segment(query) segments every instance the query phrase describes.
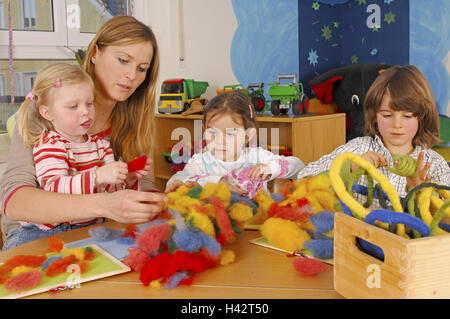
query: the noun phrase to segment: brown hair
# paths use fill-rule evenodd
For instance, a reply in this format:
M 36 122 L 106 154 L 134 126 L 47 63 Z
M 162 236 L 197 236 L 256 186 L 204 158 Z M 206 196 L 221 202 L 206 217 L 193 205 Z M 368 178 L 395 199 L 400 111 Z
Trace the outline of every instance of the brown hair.
M 66 63 L 55 63 L 44 67 L 38 74 L 34 83 L 31 95 L 25 99 L 18 111 L 18 119 L 17 123 L 19 132 L 23 139 L 25 145 L 30 148 L 33 148 L 36 142 L 41 138 L 44 133 L 52 128 L 51 122 L 43 118 L 39 112 L 40 105 L 50 105 L 53 101 L 53 92 L 55 88 L 64 85 L 70 86 L 83 83 L 87 83 L 91 85 L 93 91 L 94 89 L 94 83 L 89 75 L 77 65 L 73 65 Z
M 96 45 L 100 51 L 109 46 L 122 46 L 145 42 L 150 42 L 153 47 L 153 56 L 145 79 L 132 95 L 125 101 L 119 102 L 115 105 L 111 115 L 111 138 L 110 143 L 115 155 L 116 159 L 121 158 L 125 161 L 129 161 L 143 153 L 150 154 L 152 145 L 154 127 L 153 125 L 157 78 L 159 71 L 159 52 L 155 35 L 150 28 L 133 17 L 129 16 L 116 16 L 107 21 L 99 30 L 94 38 L 89 45 L 83 65 L 87 73 L 94 79 L 95 77 L 95 65 L 91 61 Z
M 256 128 L 255 113 L 251 100 L 247 95 L 239 91 L 233 91 L 231 92 L 223 93 L 215 97 L 207 104 L 203 113 L 203 123 L 206 128 L 208 122 L 217 115 L 228 114 L 232 115 L 232 119 L 236 124 L 241 119 L 245 129 Z
M 390 94 L 391 108 L 396 111 L 405 111 L 412 112 L 417 119 L 419 124 L 417 133 L 412 142 L 414 147 L 418 145 L 429 148 L 436 144 L 441 143 L 439 136 L 439 118 L 436 105 L 430 85 L 421 71 L 416 66 L 410 65 L 404 66 L 393 66 L 383 71 L 376 79 L 369 89 L 364 102 L 365 124 L 365 134 L 371 136 L 376 134 L 380 135 L 376 121 L 376 115 L 381 105 L 384 96 L 388 93 Z

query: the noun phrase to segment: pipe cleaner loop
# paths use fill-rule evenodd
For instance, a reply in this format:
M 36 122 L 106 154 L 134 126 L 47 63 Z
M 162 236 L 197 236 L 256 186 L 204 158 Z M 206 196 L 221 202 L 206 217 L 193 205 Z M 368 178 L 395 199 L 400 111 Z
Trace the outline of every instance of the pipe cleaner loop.
M 393 206 L 393 209 L 398 212 L 403 212 L 403 210 L 399 196 L 394 187 L 382 173 L 377 170 L 374 166 L 360 156 L 347 152 L 339 155 L 336 158 L 333 162 L 330 168 L 330 175 L 331 183 L 337 195 L 349 208 L 354 214 L 358 215 L 360 219 L 364 219 L 369 212 L 369 210 L 356 201 L 347 191 L 340 175 L 341 168 L 344 162 L 348 160 L 354 162 L 364 169 L 377 181 L 388 196 Z M 405 236 L 405 230 L 404 225 L 398 224 L 397 231 L 398 235 Z
M 408 155 L 400 155 L 392 154 L 392 159 L 393 157 L 394 162 L 397 161 L 397 165 L 395 163 L 393 168 L 386 166 L 386 170 L 387 169 L 397 175 L 407 177 L 414 177 L 416 173 L 417 164 L 417 160 L 412 157 Z

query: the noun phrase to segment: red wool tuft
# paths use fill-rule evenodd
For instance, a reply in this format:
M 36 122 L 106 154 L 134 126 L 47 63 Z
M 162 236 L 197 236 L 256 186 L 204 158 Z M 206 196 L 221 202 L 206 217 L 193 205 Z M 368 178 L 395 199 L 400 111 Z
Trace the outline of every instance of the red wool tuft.
M 166 279 L 170 277 L 178 271 L 180 270 L 182 265 L 190 258 L 190 254 L 186 252 L 179 250 L 178 249 L 171 257 L 170 264 L 168 264 L 165 268 L 163 273 L 164 279 Z
M 294 268 L 302 275 L 306 276 L 310 276 L 315 275 L 324 271 L 328 269 L 328 265 L 320 261 L 315 259 L 302 257 L 295 260 L 293 263 Z
M 56 237 L 50 237 L 48 240 L 47 248 L 47 252 L 58 252 L 62 250 L 64 246 L 64 242 L 60 239 Z
M 8 260 L 1 266 L 0 267 L 0 277 L 4 274 L 9 272 L 16 267 L 21 266 L 33 267 L 35 268 L 41 266 L 42 263 L 47 259 L 46 256 L 21 255 L 17 255 Z
M 14 292 L 21 292 L 33 288 L 39 284 L 42 278 L 42 273 L 37 270 L 32 270 L 34 271 L 24 272 L 12 277 L 6 281 L 4 286 L 6 290 Z
M 179 282 L 178 285 L 178 286 L 183 285 L 191 285 L 191 284 L 193 280 L 193 278 L 191 277 L 184 279 Z
M 149 255 L 140 249 L 136 248 L 128 248 L 129 254 L 124 261 L 125 264 L 130 267 L 133 271 L 140 272 L 144 267 L 151 259 Z
M 46 270 L 46 275 L 49 276 L 54 276 L 60 273 L 62 273 L 66 271 L 68 266 L 76 261 L 77 259 L 74 255 L 70 255 L 59 260 L 56 260 L 50 264 L 48 268 Z
M 274 217 L 282 218 L 287 220 L 296 221 L 300 221 L 305 220 L 308 216 L 312 215 L 307 212 L 303 211 L 301 208 L 293 207 L 278 207 L 278 208 L 273 216 Z
M 134 239 L 136 238 L 136 234 L 137 228 L 135 224 L 130 224 L 132 225 L 127 226 L 122 237 L 130 237 Z
M 211 196 L 210 199 L 211 202 L 214 206 L 216 210 L 216 220 L 220 230 L 220 233 L 223 234 L 225 241 L 227 242 L 233 238 L 234 234 L 228 215 L 224 206 L 224 205 L 221 200 L 214 196 Z
M 167 240 L 170 234 L 170 226 L 166 223 L 158 225 L 155 225 L 148 228 L 137 238 L 136 243 L 143 251 L 149 254 L 156 254 L 160 246 L 161 242 Z
M 141 272 L 140 277 L 141 282 L 146 286 L 148 286 L 150 282 L 159 278 L 163 275 L 165 269 L 171 260 L 171 255 L 167 252 L 163 252 L 150 260 L 144 267 Z

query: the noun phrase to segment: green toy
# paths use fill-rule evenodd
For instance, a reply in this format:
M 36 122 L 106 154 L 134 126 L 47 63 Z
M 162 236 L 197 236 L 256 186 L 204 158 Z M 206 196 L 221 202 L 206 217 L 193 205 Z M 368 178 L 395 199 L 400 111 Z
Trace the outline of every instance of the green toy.
M 281 74 L 277 76 L 277 83 L 267 83 L 272 86 L 268 89 L 268 94 L 271 98 L 271 111 L 273 115 L 285 114 L 288 113 L 289 109 L 292 108 L 292 110 L 295 115 L 299 115 L 306 114 L 309 107 L 309 99 L 304 92 L 302 83 L 297 82 L 297 76 L 294 74 Z M 285 84 L 281 84 L 282 79 L 292 80 L 292 83 Z

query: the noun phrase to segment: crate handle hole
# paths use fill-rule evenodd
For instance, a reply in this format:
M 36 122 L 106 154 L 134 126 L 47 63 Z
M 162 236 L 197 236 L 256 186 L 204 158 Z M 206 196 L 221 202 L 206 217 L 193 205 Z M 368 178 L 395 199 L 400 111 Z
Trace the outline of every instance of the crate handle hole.
M 383 262 L 384 262 L 385 256 L 384 252 L 382 248 L 366 240 L 362 239 L 358 237 L 355 237 L 355 244 L 358 249 L 362 252 L 371 256 Z

